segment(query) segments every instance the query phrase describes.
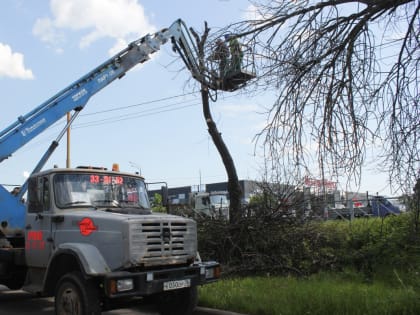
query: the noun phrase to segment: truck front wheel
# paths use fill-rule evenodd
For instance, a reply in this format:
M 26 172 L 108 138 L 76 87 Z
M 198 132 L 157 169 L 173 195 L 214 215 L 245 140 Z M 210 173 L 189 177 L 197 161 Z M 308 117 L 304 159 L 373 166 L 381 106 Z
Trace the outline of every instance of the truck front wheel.
M 98 295 L 98 291 L 92 282 L 85 280 L 80 272 L 73 272 L 63 276 L 59 281 L 55 293 L 55 315 L 71 315 L 75 314 L 80 315 L 97 315 L 101 314 L 101 309 Z
M 196 307 L 198 299 L 197 287 L 196 286 L 186 289 L 181 289 L 169 292 L 162 293 L 158 296 L 157 303 L 157 307 L 161 315 L 191 315 Z

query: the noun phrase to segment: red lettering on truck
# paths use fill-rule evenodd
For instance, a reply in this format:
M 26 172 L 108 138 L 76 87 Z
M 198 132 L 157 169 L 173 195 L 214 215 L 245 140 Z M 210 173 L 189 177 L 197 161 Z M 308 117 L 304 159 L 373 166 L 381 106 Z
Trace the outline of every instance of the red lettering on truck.
M 44 250 L 45 248 L 45 242 L 43 239 L 43 231 L 39 231 L 35 230 L 33 231 L 28 231 L 27 238 L 25 243 L 25 247 L 26 249 L 35 250 Z

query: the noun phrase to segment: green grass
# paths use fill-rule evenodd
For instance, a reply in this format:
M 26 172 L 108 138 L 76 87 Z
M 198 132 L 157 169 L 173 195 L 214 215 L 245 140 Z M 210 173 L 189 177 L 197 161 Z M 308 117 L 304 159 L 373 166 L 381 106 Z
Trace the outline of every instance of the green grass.
M 230 279 L 225 279 L 213 284 L 201 287 L 199 305 L 238 312 L 251 315 L 269 315 L 332 314 L 365 315 L 370 314 L 385 315 L 392 314 L 399 315 L 420 314 L 420 295 L 416 288 L 401 283 L 398 287 L 380 281 L 370 284 L 364 283 L 362 278 L 355 274 L 326 274 L 322 273 L 305 279 L 298 279 L 291 277 L 254 277 Z

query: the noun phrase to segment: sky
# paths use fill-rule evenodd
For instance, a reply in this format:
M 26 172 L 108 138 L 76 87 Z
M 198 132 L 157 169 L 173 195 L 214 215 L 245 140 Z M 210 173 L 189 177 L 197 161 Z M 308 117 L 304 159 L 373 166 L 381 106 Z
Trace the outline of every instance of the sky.
M 0 84 L 1 100 L 0 131 L 14 123 L 18 117 L 29 112 L 124 48 L 128 43 L 145 35 L 169 26 L 179 18 L 199 32 L 203 30 L 204 20 L 214 32 L 253 13 L 250 3 L 244 0 L 178 0 L 174 1 L 154 0 L 2 0 L 0 14 Z M 119 163 L 121 171 L 139 172 L 150 182 L 167 182 L 170 187 L 195 185 L 226 181 L 227 177 L 223 164 L 208 133 L 202 112 L 201 99 L 197 86 L 188 81 L 189 74 L 167 43 L 151 60 L 131 70 L 120 80 L 115 81 L 92 97 L 72 126 L 70 152 L 71 166 L 88 165 L 111 167 L 113 163 Z M 212 115 L 236 165 L 239 180 L 261 180 L 262 150 L 255 142 L 255 136 L 264 127 L 266 116 L 262 114 L 265 107 L 274 101 L 271 95 L 246 96 L 238 92 L 221 92 L 211 106 Z M 64 118 L 14 153 L 12 157 L 0 163 L 0 184 L 20 185 L 65 125 Z M 368 170 L 359 190 L 374 193 L 389 194 L 384 175 Z M 64 138 L 45 167 L 66 166 L 66 142 Z

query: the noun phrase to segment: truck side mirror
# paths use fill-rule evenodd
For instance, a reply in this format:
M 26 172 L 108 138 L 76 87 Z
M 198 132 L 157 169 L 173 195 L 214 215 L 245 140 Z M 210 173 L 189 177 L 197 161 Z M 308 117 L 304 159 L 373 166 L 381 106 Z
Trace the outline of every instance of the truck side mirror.
M 162 205 L 162 206 L 167 207 L 168 205 L 168 190 L 167 186 L 161 186 Z

